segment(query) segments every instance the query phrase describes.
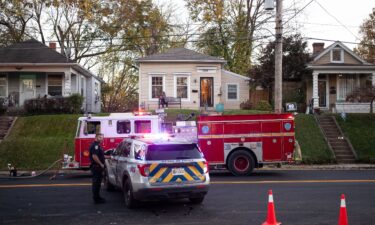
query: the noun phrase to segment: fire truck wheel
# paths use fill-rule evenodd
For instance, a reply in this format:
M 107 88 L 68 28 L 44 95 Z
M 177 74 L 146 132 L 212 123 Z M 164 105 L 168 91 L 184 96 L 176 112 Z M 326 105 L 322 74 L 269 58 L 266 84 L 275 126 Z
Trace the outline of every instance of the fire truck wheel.
M 136 201 L 138 200 L 134 199 L 132 187 L 131 183 L 129 179 L 127 179 L 124 183 L 123 192 L 125 204 L 127 208 L 131 209 L 136 207 L 138 202 Z
M 228 160 L 228 168 L 233 175 L 238 176 L 245 176 L 250 174 L 254 168 L 254 164 L 255 165 L 253 156 L 248 152 L 245 150 L 237 150 L 231 154 Z
M 108 178 L 108 172 L 106 169 L 104 173 L 103 180 L 104 188 L 108 191 L 113 191 L 115 190 L 115 186 L 112 184 L 110 182 Z

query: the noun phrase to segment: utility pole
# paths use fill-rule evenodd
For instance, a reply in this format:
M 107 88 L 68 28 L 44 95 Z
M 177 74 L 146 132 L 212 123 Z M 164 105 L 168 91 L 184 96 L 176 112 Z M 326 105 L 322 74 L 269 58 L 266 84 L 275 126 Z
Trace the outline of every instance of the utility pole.
M 275 113 L 282 113 L 282 60 L 283 52 L 282 54 L 283 44 L 283 39 L 282 35 L 283 31 L 282 14 L 282 8 L 283 10 L 282 1 L 284 0 L 276 0 L 276 24 L 275 31 L 276 29 L 275 52 L 275 76 L 274 105 L 274 109 Z

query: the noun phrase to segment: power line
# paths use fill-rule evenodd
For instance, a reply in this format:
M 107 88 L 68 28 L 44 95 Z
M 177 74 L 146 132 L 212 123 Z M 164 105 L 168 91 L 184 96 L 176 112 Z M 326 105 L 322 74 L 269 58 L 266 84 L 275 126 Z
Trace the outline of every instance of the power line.
M 314 0 L 327 14 L 333 18 L 342 26 L 349 32 L 358 40 L 360 39 L 342 23 L 333 15 L 325 8 L 317 1 L 319 0 Z
M 300 13 L 314 1 L 315 0 L 312 0 L 308 3 L 302 8 L 293 15 L 293 16 L 283 23 L 283 25 L 291 20 L 295 17 Z

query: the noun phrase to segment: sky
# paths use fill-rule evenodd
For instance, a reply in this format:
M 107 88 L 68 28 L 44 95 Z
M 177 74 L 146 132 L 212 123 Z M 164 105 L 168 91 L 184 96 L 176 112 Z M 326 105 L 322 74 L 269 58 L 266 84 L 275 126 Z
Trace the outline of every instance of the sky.
M 359 30 L 360 26 L 365 19 L 369 18 L 369 15 L 375 7 L 375 0 L 358 0 L 354 1 L 350 0 L 283 0 L 283 9 L 290 9 L 295 12 L 299 12 L 297 10 L 305 8 L 295 16 L 292 20 L 288 21 L 289 26 L 299 29 L 302 36 L 307 37 L 320 39 L 335 40 L 358 43 L 360 39 Z M 188 17 L 188 12 L 185 6 L 185 0 L 159 0 L 159 2 L 171 2 L 176 5 L 176 13 L 181 21 Z M 334 42 L 330 41 L 312 40 L 307 40 L 310 50 L 313 42 L 325 42 L 325 47 Z M 357 45 L 348 43 L 345 43 L 351 50 Z

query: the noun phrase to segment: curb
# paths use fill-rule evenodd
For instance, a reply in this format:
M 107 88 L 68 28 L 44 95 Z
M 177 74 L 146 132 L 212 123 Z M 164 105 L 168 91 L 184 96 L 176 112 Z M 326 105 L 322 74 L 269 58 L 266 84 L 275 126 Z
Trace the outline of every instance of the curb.
M 307 165 L 302 164 L 298 165 L 282 165 L 280 169 L 275 166 L 263 166 L 265 167 L 258 169 L 261 170 L 375 170 L 375 164 L 336 164 L 316 165 Z

